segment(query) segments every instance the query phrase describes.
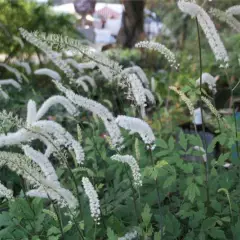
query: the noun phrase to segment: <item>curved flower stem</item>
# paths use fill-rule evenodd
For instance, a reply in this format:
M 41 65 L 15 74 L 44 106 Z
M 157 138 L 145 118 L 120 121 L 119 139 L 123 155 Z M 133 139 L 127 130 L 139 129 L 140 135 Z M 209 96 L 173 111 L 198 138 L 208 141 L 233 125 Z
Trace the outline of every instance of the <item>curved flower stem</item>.
M 207 153 L 207 142 L 206 143 L 205 125 L 203 117 L 203 113 L 202 106 L 203 108 L 202 99 L 201 97 L 203 96 L 202 89 L 202 57 L 201 44 L 200 31 L 199 24 L 197 19 L 196 17 L 197 33 L 198 39 L 199 55 L 200 73 L 200 105 L 202 122 L 203 134 L 203 143 L 206 154 Z M 210 203 L 209 190 L 209 167 L 208 154 L 207 154 L 206 155 L 207 160 L 208 161 L 204 162 L 205 172 L 206 192 L 207 196 L 207 205 L 208 207 Z

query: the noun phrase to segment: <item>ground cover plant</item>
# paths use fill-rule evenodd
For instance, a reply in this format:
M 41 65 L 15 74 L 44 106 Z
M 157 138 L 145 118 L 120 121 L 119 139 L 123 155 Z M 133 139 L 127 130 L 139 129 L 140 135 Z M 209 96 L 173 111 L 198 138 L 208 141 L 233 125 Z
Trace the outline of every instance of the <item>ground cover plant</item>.
M 181 52 L 175 52 L 159 42 L 142 41 L 136 44 L 133 55 L 141 62 L 141 57 L 155 56 L 165 66 L 163 71 L 151 73 L 137 65 L 127 63 L 126 57 L 121 65 L 118 50 L 112 50 L 107 53 L 99 52 L 78 40 L 65 35 L 19 28 L 19 35 L 23 48 L 16 59 L 0 64 L 0 68 L 4 69 L 0 82 L 1 109 L 0 116 L 0 155 L 1 177 L 0 191 L 1 197 L 0 228 L 0 239 L 90 239 L 128 240 L 135 239 L 203 239 L 239 239 L 240 224 L 239 211 L 240 184 L 239 165 L 239 138 L 238 101 L 237 96 L 239 81 L 231 76 L 237 76 L 239 67 L 238 54 L 227 49 L 224 43 L 224 34 L 220 36 L 214 24 L 219 19 L 234 29 L 229 31 L 234 37 L 234 41 L 239 42 L 240 24 L 238 20 L 240 6 L 233 6 L 227 9 L 205 9 L 203 5 L 191 1 L 179 0 L 175 7 L 184 16 L 190 15 L 189 20 L 195 30 L 195 54 L 179 61 Z M 229 102 L 218 108 L 218 82 L 227 78 Z M 26 58 L 23 53 L 29 49 L 37 49 L 39 63 L 30 62 L 33 52 Z M 209 64 L 219 76 L 211 76 Z M 169 80 L 161 83 L 160 78 Z M 189 127 L 182 127 L 187 122 Z

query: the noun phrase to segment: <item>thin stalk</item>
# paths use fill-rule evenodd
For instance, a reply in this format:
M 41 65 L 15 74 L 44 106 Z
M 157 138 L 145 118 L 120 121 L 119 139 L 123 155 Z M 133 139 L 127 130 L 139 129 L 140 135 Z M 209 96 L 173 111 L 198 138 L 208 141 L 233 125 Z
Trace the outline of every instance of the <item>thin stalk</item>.
M 205 125 L 203 117 L 203 113 L 202 109 L 203 105 L 201 97 L 203 96 L 202 89 L 202 59 L 201 44 L 200 31 L 198 21 L 196 17 L 197 32 L 198 38 L 199 55 L 200 71 L 200 106 L 202 122 L 203 134 L 204 141 L 203 142 L 205 151 L 207 154 L 207 147 L 205 129 Z M 205 171 L 206 191 L 207 195 L 207 204 L 209 207 L 210 202 L 209 191 L 209 183 L 208 185 L 209 179 L 209 168 L 208 155 L 206 154 L 207 161 L 205 163 L 204 161 Z
M 79 224 L 78 224 L 76 219 L 74 215 L 69 207 L 67 207 L 69 212 L 71 215 L 75 225 L 80 236 L 82 240 L 84 240 L 85 239 L 81 230 L 79 227 Z
M 128 170 L 126 166 L 126 163 L 124 163 L 124 165 L 125 171 L 130 181 L 130 185 L 132 190 L 133 196 L 134 209 L 136 217 L 137 222 L 138 224 L 139 215 L 138 217 L 137 206 L 135 194 L 135 191 L 132 180 L 128 172 Z
M 52 202 L 52 203 L 55 213 L 57 217 L 58 221 L 59 225 L 58 223 L 59 226 L 62 238 L 62 240 L 64 240 L 64 233 L 61 219 L 58 212 L 56 207 L 53 201 Z M 49 195 L 48 197 L 50 199 L 51 199 Z
M 159 211 L 160 218 L 159 227 L 160 232 L 161 236 L 161 239 L 163 239 L 163 215 L 161 207 L 161 200 L 160 193 L 158 187 L 159 185 L 157 177 L 155 180 L 155 186 L 157 194 L 158 207 Z M 149 151 L 151 163 L 153 168 L 154 166 L 155 168 L 155 166 L 152 154 L 152 150 L 150 149 Z

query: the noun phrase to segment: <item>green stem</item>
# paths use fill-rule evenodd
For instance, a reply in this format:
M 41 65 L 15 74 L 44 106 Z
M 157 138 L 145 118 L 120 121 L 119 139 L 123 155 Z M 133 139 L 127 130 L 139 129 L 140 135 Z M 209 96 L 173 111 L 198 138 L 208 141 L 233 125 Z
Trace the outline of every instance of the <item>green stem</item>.
M 158 207 L 159 211 L 160 219 L 159 226 L 161 237 L 162 240 L 163 238 L 163 215 L 161 207 L 161 200 L 160 193 L 158 187 L 159 185 L 157 177 L 155 180 L 155 186 L 157 194 Z M 153 168 L 155 167 L 155 166 L 152 154 L 152 150 L 151 149 L 149 150 L 151 163 Z
M 125 171 L 130 181 L 130 185 L 132 190 L 133 201 L 134 205 L 134 209 L 136 217 L 136 221 L 137 219 L 136 223 L 138 223 L 139 216 L 138 215 L 137 206 L 135 194 L 135 191 L 132 180 L 128 172 L 128 170 L 126 166 L 126 163 L 124 163 L 124 165 Z
M 197 32 L 198 38 L 199 55 L 200 71 L 200 106 L 202 122 L 203 134 L 203 139 L 204 137 L 203 143 L 206 154 L 207 161 L 205 163 L 204 161 L 205 171 L 205 179 L 206 185 L 207 203 L 208 207 L 210 203 L 209 188 L 209 183 L 208 185 L 209 179 L 209 164 L 207 152 L 207 147 L 205 129 L 205 125 L 203 117 L 203 113 L 202 109 L 203 105 L 201 97 L 203 96 L 202 89 L 202 59 L 201 44 L 200 31 L 198 21 L 196 17 Z
M 64 234 L 63 229 L 62 222 L 56 207 L 53 201 L 52 200 L 52 204 L 56 215 L 58 220 L 59 226 L 61 232 L 62 240 L 64 240 Z M 51 199 L 49 195 L 48 194 L 48 198 Z

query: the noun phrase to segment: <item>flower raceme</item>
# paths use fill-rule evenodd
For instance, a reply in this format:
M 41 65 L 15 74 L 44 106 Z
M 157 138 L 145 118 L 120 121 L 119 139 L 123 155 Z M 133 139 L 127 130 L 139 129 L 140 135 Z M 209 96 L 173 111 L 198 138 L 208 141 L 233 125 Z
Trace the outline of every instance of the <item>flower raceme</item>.
M 227 9 L 226 12 L 227 13 L 233 15 L 240 15 L 240 5 L 237 5 L 233 6 Z
M 207 13 L 203 8 L 196 4 L 196 3 L 183 0 L 179 0 L 178 2 L 178 6 L 181 11 L 192 16 L 192 17 L 196 17 L 198 22 L 206 36 L 208 40 L 208 42 L 215 56 L 216 60 L 222 62 L 223 66 L 221 63 L 220 67 L 228 67 L 229 58 L 226 50 L 221 39 L 220 40 L 219 34 L 218 34 L 214 24 L 211 19 Z
M 130 166 L 132 173 L 134 181 L 134 185 L 137 186 L 142 186 L 142 183 L 140 169 L 136 160 L 133 156 L 129 155 L 122 155 L 116 154 L 111 157 L 112 160 L 118 161 L 124 163 L 125 163 Z
M 39 69 L 35 71 L 34 72 L 35 75 L 44 75 L 48 76 L 57 81 L 61 81 L 61 77 L 58 72 L 52 70 L 47 68 L 42 68 L 40 69 Z
M 231 13 L 222 11 L 220 10 L 215 8 L 211 8 L 209 12 L 209 13 L 217 18 L 221 21 L 225 22 L 237 32 L 240 33 L 240 23 Z
M 52 50 L 52 48 L 46 43 L 42 41 L 37 38 L 37 34 L 31 33 L 26 30 L 22 28 L 19 29 L 19 30 L 21 34 L 24 39 L 38 48 L 45 53 L 50 60 L 58 67 L 71 79 L 74 77 L 74 73 L 70 67 L 67 63 L 67 62 L 62 59 L 60 54 Z
M 90 99 L 81 96 L 76 94 L 71 90 L 66 88 L 61 84 L 60 83 L 55 81 L 55 83 L 59 90 L 63 92 L 70 101 L 76 105 L 86 109 L 97 115 L 103 121 L 106 128 L 111 138 L 111 139 L 113 146 L 118 147 L 122 144 L 123 140 L 120 130 L 112 114 L 106 107 L 99 103 Z
M 181 91 L 179 90 L 174 86 L 170 86 L 169 89 L 173 90 L 175 92 L 179 95 L 181 99 L 187 106 L 189 110 L 191 116 L 192 115 L 193 117 L 194 113 L 194 108 L 193 104 L 189 98 Z
M 130 131 L 130 134 L 137 133 L 139 134 L 145 144 L 153 149 L 155 148 L 155 137 L 149 125 L 144 121 L 138 118 L 131 117 L 120 115 L 116 118 L 116 123 L 121 127 L 125 129 Z
M 176 58 L 173 52 L 168 49 L 168 48 L 161 44 L 156 42 L 143 41 L 136 44 L 135 47 L 140 48 L 146 48 L 148 49 L 157 51 L 161 53 L 167 60 L 170 64 L 172 68 L 173 66 L 176 70 L 177 69 L 179 68 L 179 64 L 177 64 Z
M 63 207 L 67 206 L 71 209 L 75 209 L 76 208 L 78 204 L 76 199 L 70 191 L 66 189 L 61 187 L 61 186 L 54 168 L 48 158 L 43 154 L 42 153 L 35 150 L 29 146 L 24 144 L 23 148 L 25 155 L 31 159 L 37 164 L 38 164 L 42 171 L 42 172 L 46 179 L 38 179 L 40 184 L 39 183 L 39 188 L 28 191 L 27 194 L 29 196 L 35 196 L 45 198 L 49 198 L 49 197 L 53 200 L 57 200 L 60 206 Z
M 79 142 L 74 139 L 72 135 L 68 132 L 59 124 L 53 121 L 39 120 L 49 109 L 52 106 L 59 103 L 63 105 L 67 109 L 69 113 L 73 115 L 77 112 L 75 106 L 66 98 L 62 96 L 53 96 L 44 102 L 37 113 L 36 104 L 34 101 L 30 100 L 28 104 L 27 122 L 26 127 L 23 127 L 14 133 L 9 133 L 6 135 L 0 135 L 0 147 L 13 145 L 25 143 L 35 139 L 38 139 L 44 143 L 47 147 L 45 154 L 47 157 L 54 153 L 58 151 L 63 147 L 74 150 L 76 157 L 77 162 L 80 164 L 84 161 L 84 153 L 82 148 Z
M 6 69 L 10 72 L 12 72 L 15 76 L 18 82 L 22 83 L 22 78 L 21 74 L 17 69 L 10 66 L 4 63 L 0 63 L 0 67 L 4 67 Z
M 95 222 L 99 223 L 100 217 L 100 202 L 97 193 L 89 179 L 87 177 L 83 177 L 82 180 L 83 187 L 86 194 L 89 200 L 90 206 L 91 215 Z

